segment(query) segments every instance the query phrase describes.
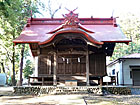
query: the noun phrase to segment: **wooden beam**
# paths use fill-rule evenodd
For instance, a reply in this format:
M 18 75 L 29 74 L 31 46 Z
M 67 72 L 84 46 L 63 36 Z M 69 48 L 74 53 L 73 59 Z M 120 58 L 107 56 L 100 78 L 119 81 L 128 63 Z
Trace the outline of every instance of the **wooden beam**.
M 89 45 L 99 48 L 103 47 L 101 46 L 103 45 L 98 45 L 91 42 L 87 41 L 87 45 Z
M 69 51 L 62 51 L 57 53 L 59 54 L 57 55 L 64 55 L 75 54 L 86 55 L 85 51 L 71 51 L 73 52 Z
M 56 54 L 59 55 L 71 55 L 69 54 L 76 55 L 86 55 L 86 52 L 84 51 L 60 51 Z M 95 52 L 89 51 L 88 50 L 88 54 L 91 54 Z
M 57 83 L 56 73 L 57 65 L 57 56 L 55 51 L 54 54 L 54 66 L 53 79 L 53 85 L 55 85 L 56 87 Z
M 90 85 L 89 82 L 89 53 L 87 49 L 86 56 L 86 85 L 89 86 Z
M 73 48 L 81 48 L 86 49 L 87 48 L 86 45 L 57 45 L 57 48 L 60 49 Z

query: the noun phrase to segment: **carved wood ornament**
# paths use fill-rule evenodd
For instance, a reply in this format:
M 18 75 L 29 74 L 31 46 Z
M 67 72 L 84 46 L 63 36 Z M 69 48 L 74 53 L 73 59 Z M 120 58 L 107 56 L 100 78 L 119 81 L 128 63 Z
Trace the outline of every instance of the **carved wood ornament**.
M 62 16 L 65 18 L 64 23 L 65 26 L 77 26 L 78 28 L 79 19 L 78 18 L 78 14 L 75 14 L 74 11 L 78 8 L 74 9 L 75 10 L 71 11 L 67 9 L 69 12 L 69 13 Z

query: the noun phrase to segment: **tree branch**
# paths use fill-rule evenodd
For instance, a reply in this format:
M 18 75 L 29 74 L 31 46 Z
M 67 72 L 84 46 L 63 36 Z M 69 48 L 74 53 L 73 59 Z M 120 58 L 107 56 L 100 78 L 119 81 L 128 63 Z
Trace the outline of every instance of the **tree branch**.
M 0 44 L 6 51 L 7 56 L 10 61 L 12 62 L 12 58 L 11 60 L 9 52 L 6 47 L 1 44 Z
M 57 12 L 59 12 L 57 11 L 61 9 L 61 5 L 55 10 L 53 12 L 51 4 L 51 0 L 48 0 L 48 6 L 47 10 L 48 10 L 51 17 L 52 19 L 56 13 Z

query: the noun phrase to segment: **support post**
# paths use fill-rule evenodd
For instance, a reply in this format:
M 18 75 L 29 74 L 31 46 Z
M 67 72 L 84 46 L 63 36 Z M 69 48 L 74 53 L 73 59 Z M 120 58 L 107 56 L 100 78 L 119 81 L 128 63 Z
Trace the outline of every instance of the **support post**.
M 35 69 L 35 75 L 33 76 L 38 77 L 38 69 L 39 71 L 38 66 L 38 56 L 36 57 L 34 57 Z
M 57 86 L 55 85 L 57 85 L 56 74 L 57 63 L 57 59 L 56 52 L 54 54 L 54 66 L 53 79 L 53 85 Z
M 44 86 L 44 77 L 42 77 L 42 86 Z
M 89 54 L 87 49 L 86 56 L 86 85 L 89 86 L 90 85 L 89 82 Z
M 48 56 L 47 63 L 48 61 L 48 65 L 49 75 L 51 75 L 51 56 Z
M 100 77 L 100 86 L 104 85 L 103 84 L 103 77 Z

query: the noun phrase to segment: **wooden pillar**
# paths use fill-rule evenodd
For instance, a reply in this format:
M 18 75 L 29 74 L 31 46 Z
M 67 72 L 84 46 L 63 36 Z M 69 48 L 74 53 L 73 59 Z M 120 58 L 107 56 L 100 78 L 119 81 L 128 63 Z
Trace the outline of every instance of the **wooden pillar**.
M 70 58 L 70 64 L 71 76 L 73 74 L 72 63 L 72 58 Z
M 66 72 L 65 65 L 66 61 L 65 57 L 64 59 L 63 57 L 63 69 L 64 73 L 63 73 L 65 76 Z
M 103 84 L 103 77 L 100 77 L 100 86 L 104 85 Z
M 54 56 L 54 65 L 53 78 L 53 85 L 57 85 L 56 70 L 57 68 L 57 56 L 55 51 Z
M 42 77 L 42 86 L 44 86 L 44 77 Z
M 86 56 L 86 85 L 89 86 L 90 85 L 89 82 L 89 54 L 87 49 Z
M 38 59 L 39 61 L 38 57 L 39 56 L 35 57 L 34 57 L 35 69 L 35 77 L 38 77 L 38 62 L 39 64 Z
M 51 75 L 51 56 L 49 56 L 48 59 L 48 63 L 49 75 Z

